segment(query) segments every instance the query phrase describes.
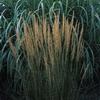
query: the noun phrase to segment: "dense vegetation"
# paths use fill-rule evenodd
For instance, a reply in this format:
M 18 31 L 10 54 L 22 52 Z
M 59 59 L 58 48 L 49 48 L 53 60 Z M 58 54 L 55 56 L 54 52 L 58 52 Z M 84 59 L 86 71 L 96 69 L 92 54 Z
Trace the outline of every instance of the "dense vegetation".
M 0 82 L 1 86 L 0 89 L 2 93 L 8 96 L 9 94 L 10 100 L 16 100 L 80 100 L 80 96 L 82 91 L 86 91 L 91 88 L 99 84 L 100 64 L 99 58 L 100 58 L 100 26 L 100 2 L 97 0 L 39 0 L 4 0 L 0 1 L 6 5 L 6 10 L 3 12 L 0 11 L 1 16 L 0 19 Z

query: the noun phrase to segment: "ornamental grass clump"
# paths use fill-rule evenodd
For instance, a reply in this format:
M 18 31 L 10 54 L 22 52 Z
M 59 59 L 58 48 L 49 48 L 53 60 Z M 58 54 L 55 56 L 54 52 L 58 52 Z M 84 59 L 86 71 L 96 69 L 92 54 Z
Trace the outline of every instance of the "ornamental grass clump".
M 59 18 L 60 16 L 55 14 L 53 23 L 52 27 L 49 22 L 48 20 L 47 22 L 47 18 L 43 17 L 41 21 L 34 15 L 30 15 L 32 16 L 30 22 L 25 21 L 22 17 L 20 18 L 16 28 L 16 43 L 14 46 L 10 39 L 9 43 L 12 55 L 16 64 L 14 78 L 15 86 L 16 90 L 21 89 L 23 90 L 24 96 L 30 100 L 31 100 L 31 98 L 35 100 L 58 100 L 56 99 L 63 100 L 78 100 L 78 96 L 80 85 L 78 84 L 79 80 L 81 84 L 81 79 L 80 75 L 84 74 L 83 70 L 86 63 L 83 61 L 84 51 L 84 42 L 82 37 L 83 35 L 83 26 L 78 23 L 74 23 L 74 14 L 71 20 L 65 19 L 67 18 L 63 15 L 62 19 L 60 21 Z

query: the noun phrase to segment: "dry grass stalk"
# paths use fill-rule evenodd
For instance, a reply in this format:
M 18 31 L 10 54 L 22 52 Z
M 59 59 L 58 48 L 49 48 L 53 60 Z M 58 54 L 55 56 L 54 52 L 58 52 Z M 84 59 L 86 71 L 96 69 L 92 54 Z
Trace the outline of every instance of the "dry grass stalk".
M 33 56 L 34 56 L 34 51 L 32 38 L 30 33 L 30 29 L 28 25 L 24 22 L 24 35 L 25 33 L 24 38 L 23 44 L 24 43 L 25 50 L 27 50 L 27 56 L 30 56 L 28 57 Z
M 83 41 L 83 37 L 82 39 L 83 35 L 83 27 L 82 25 L 82 29 L 81 29 L 79 38 L 78 42 L 77 53 L 76 61 L 79 61 L 80 57 L 81 56 L 82 56 L 84 46 Z
M 54 25 L 53 23 L 53 27 L 52 31 L 53 29 L 52 35 L 53 33 L 53 39 L 56 51 L 57 50 L 60 48 L 61 48 L 61 35 L 60 31 L 59 27 L 60 29 L 59 23 L 60 25 L 59 20 L 59 15 L 56 16 L 55 14 Z
M 9 41 L 10 48 L 14 57 L 15 59 L 17 55 L 16 48 L 13 44 L 11 40 L 11 39 L 10 37 L 8 41 Z

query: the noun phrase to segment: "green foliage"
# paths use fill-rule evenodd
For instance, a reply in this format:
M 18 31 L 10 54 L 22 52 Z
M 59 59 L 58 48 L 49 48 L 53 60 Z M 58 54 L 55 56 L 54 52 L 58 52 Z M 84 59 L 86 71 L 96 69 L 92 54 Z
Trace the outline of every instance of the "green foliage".
M 72 95 L 71 93 L 72 98 L 65 98 L 70 96 L 70 93 L 69 95 L 71 88 L 73 92 L 72 86 L 76 91 L 79 87 L 77 84 L 76 80 L 81 81 L 81 85 L 84 79 L 87 80 L 89 79 L 90 83 L 93 77 L 94 71 L 95 71 L 93 67 L 95 66 L 95 57 L 94 52 L 92 46 L 95 42 L 95 44 L 99 44 L 100 42 L 100 4 L 98 0 L 45 0 L 2 0 L 6 5 L 11 7 L 12 14 L 11 19 L 7 19 L 3 17 L 0 21 L 0 70 L 5 68 L 6 66 L 8 76 L 10 76 L 12 80 L 12 85 L 9 81 L 10 87 L 14 87 L 16 88 L 12 88 L 13 91 L 24 94 L 24 95 L 27 100 L 31 100 L 31 96 L 33 100 L 41 100 L 41 98 L 44 100 L 53 100 L 58 99 L 58 95 L 60 98 L 60 100 L 75 100 L 73 99 L 76 94 L 74 94 L 75 90 Z M 36 47 L 37 49 L 34 56 L 28 56 L 27 58 L 27 53 L 30 53 L 26 48 L 24 48 L 28 41 L 28 39 L 25 45 L 23 45 L 23 40 L 26 32 L 25 31 L 25 24 L 28 31 L 30 41 L 28 42 L 32 45 L 30 46 L 34 45 L 34 41 L 36 41 L 33 37 L 35 33 L 34 32 L 35 29 L 32 29 L 34 21 L 34 16 L 37 16 L 36 17 L 39 22 L 39 30 L 41 34 L 42 32 L 41 25 L 44 17 L 46 19 L 50 26 L 50 30 L 53 29 L 55 14 L 59 14 L 59 25 L 61 31 L 61 29 L 63 16 L 66 16 L 70 23 L 74 14 L 74 20 L 73 25 L 74 27 L 76 23 L 80 23 L 80 26 L 78 31 L 78 26 L 74 34 L 70 46 L 69 55 L 65 52 L 68 47 L 59 48 L 61 51 L 61 49 L 65 50 L 61 52 L 57 49 L 53 49 L 59 53 L 57 54 L 54 53 L 52 57 L 54 58 L 54 64 L 51 59 L 48 65 L 44 67 L 53 68 L 55 69 L 53 69 L 43 70 L 38 68 L 42 66 L 41 64 L 42 60 L 44 61 L 43 57 L 50 55 L 48 51 L 48 46 L 46 41 L 43 46 L 39 48 L 37 44 Z M 77 48 L 75 49 L 76 51 L 78 46 L 82 49 L 83 53 L 82 54 L 82 61 L 80 61 L 76 62 L 76 58 L 73 58 L 73 60 L 69 60 L 72 58 L 72 50 L 74 53 L 74 57 L 77 56 L 73 49 L 71 48 Z M 79 36 L 76 34 L 81 31 L 81 26 L 83 26 L 83 35 L 82 42 L 85 46 L 81 48 L 82 47 L 78 44 L 79 42 Z M 16 41 L 16 35 L 14 35 L 18 32 L 19 33 L 20 41 Z M 71 67 L 73 71 L 70 74 L 70 69 Z M 6 64 L 3 63 L 4 59 L 6 62 Z M 35 52 L 33 52 L 32 50 L 30 55 Z M 64 37 L 60 37 L 63 39 L 64 41 Z M 82 71 L 80 67 L 80 65 L 82 67 Z M 31 40 L 33 41 L 32 44 L 31 44 Z M 68 84 L 69 88 L 67 86 Z M 40 40 L 41 42 L 41 37 Z M 56 38 L 55 41 L 57 40 Z M 47 40 L 42 40 L 45 41 Z M 50 73 L 50 78 L 49 76 Z M 67 85 L 64 84 L 66 83 Z M 13 85 L 14 82 L 14 86 Z

